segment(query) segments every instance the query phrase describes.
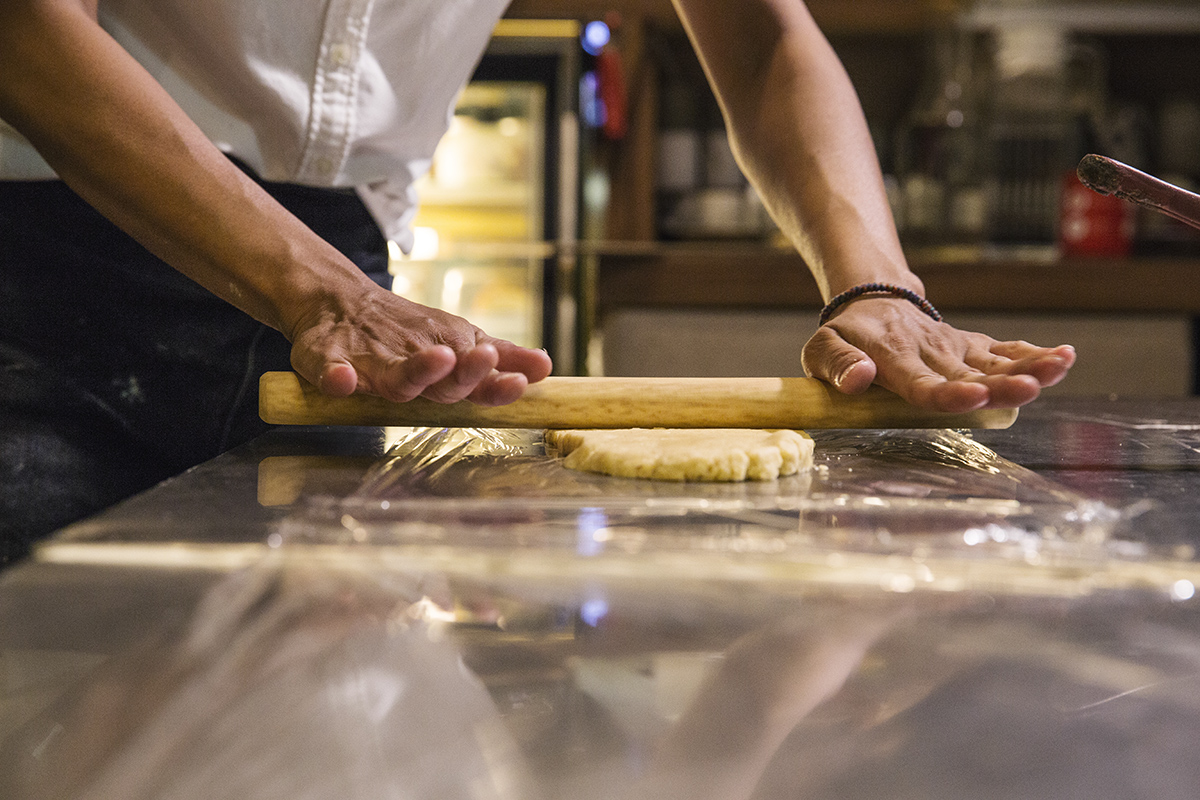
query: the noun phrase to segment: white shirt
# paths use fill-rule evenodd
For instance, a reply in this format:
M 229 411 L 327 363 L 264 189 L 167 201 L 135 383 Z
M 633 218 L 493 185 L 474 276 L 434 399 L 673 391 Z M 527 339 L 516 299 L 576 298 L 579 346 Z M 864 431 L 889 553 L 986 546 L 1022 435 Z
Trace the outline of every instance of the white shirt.
M 509 0 L 132 0 L 100 0 L 100 23 L 155 77 L 218 147 L 244 161 L 265 179 L 319 186 L 355 187 L 386 235 L 407 250 L 411 244 L 409 224 L 416 211 L 415 180 L 428 170 L 436 145 L 447 129 L 457 94 L 468 80 Z M 52 169 L 10 131 L 0 138 L 0 178 L 34 179 L 55 177 Z

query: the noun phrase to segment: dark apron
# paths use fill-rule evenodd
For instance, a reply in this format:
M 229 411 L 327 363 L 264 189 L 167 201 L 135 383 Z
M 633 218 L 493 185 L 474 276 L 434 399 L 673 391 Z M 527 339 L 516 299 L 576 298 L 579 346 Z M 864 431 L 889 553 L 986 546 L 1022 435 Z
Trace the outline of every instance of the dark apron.
M 57 181 L 0 182 L 0 565 L 21 557 L 34 540 L 202 462 L 267 430 L 257 415 L 257 377 L 265 370 L 289 369 L 290 345 L 281 334 L 253 320 L 157 259 Z M 382 284 L 387 285 L 387 247 L 382 234 L 354 192 L 266 183 L 262 184 L 283 205 Z

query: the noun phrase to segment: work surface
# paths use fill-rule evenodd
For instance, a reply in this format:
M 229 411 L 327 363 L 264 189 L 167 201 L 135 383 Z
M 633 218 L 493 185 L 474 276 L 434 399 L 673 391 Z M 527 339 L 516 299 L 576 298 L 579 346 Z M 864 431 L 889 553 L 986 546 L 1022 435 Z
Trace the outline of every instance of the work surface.
M 1192 797 L 1200 779 L 1200 568 L 1195 551 L 1200 505 L 1200 402 L 1065 400 L 1037 402 L 1004 431 L 819 432 L 814 472 L 768 484 L 708 485 L 657 484 L 567 472 L 543 452 L 538 433 L 286 429 L 223 456 L 56 537 L 35 560 L 0 575 L 0 797 L 363 797 L 496 798 L 720 797 Z

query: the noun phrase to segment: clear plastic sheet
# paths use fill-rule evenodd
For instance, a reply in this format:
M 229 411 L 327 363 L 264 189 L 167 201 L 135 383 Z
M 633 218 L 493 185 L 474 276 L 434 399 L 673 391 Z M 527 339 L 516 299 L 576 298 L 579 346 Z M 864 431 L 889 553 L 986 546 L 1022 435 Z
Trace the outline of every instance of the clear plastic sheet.
M 620 478 L 569 470 L 542 446 L 540 431 L 475 431 L 463 429 L 406 429 L 392 433 L 395 443 L 351 494 L 326 495 L 314 490 L 280 528 L 280 543 L 311 546 L 352 545 L 388 551 L 371 557 L 417 559 L 442 569 L 582 576 L 593 573 L 644 577 L 665 570 L 693 577 L 791 581 L 812 586 L 884 586 L 897 592 L 925 588 L 947 591 L 1006 584 L 1016 592 L 1077 593 L 1106 588 L 1108 580 L 1142 585 L 1148 581 L 1169 592 L 1176 578 L 1126 570 L 1118 577 L 1083 576 L 1098 565 L 1145 555 L 1136 543 L 1120 538 L 1120 529 L 1139 509 L 1118 509 L 1087 499 L 1001 457 L 963 433 L 945 430 L 817 432 L 814 469 L 771 482 L 683 483 Z
M 685 514 L 709 506 L 765 510 L 856 509 L 875 519 L 871 526 L 895 513 L 921 515 L 929 532 L 949 526 L 939 524 L 938 516 L 957 518 L 956 510 L 964 506 L 971 515 L 1011 516 L 1018 505 L 1031 516 L 1042 516 L 1042 532 L 1068 539 L 1103 537 L 1116 518 L 1099 508 L 1086 512 L 1089 500 L 1004 459 L 963 433 L 946 430 L 878 431 L 817 431 L 814 469 L 772 482 L 690 483 L 621 478 L 569 470 L 541 444 L 541 431 L 457 429 L 402 429 L 386 456 L 365 476 L 358 490 L 345 499 L 349 504 L 446 498 L 500 505 L 560 501 L 565 504 L 644 505 Z

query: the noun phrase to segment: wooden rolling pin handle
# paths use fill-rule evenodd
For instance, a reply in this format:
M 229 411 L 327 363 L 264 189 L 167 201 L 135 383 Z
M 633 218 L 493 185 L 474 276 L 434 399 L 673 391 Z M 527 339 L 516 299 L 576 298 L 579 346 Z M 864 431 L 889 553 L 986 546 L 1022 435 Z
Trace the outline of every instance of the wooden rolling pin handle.
M 819 380 L 807 378 L 596 378 L 551 377 L 529 387 L 522 399 L 504 406 L 486 408 L 467 402 L 440 404 L 420 398 L 402 404 L 363 394 L 333 399 L 290 372 L 268 372 L 260 380 L 260 417 L 269 424 L 505 428 L 631 428 L 635 427 L 811 429 L 828 428 L 1008 428 L 1016 418 L 1017 409 L 986 409 L 958 415 L 922 410 L 877 386 L 860 395 L 844 395 Z

